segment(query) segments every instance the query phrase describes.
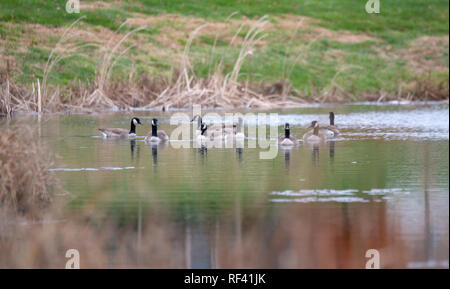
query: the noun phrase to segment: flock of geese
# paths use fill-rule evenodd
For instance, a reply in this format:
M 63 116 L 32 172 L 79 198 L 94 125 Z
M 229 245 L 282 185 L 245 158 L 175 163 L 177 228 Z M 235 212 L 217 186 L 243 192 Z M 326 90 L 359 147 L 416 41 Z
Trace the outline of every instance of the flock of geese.
M 201 115 L 196 115 L 190 122 L 194 122 L 197 118 L 196 141 L 202 144 L 208 140 L 229 140 L 242 141 L 246 138 L 242 131 L 243 119 L 239 117 L 239 121 L 231 127 L 226 127 L 225 124 L 208 126 L 202 119 Z M 304 142 L 311 143 L 318 143 L 323 142 L 330 138 L 338 136 L 340 132 L 334 122 L 335 116 L 333 112 L 329 112 L 329 125 L 320 124 L 316 121 L 312 121 L 309 131 L 304 134 L 302 138 Z M 138 117 L 133 117 L 131 121 L 131 126 L 130 130 L 119 128 L 98 128 L 104 137 L 113 138 L 136 138 L 136 124 L 143 125 Z M 152 143 L 166 142 L 170 139 L 167 134 L 162 130 L 158 130 L 158 120 L 154 117 L 151 122 L 152 128 L 145 138 L 145 142 Z M 289 123 L 285 123 L 284 130 L 284 136 L 278 140 L 279 146 L 294 146 L 299 144 L 299 140 L 290 135 L 290 127 Z

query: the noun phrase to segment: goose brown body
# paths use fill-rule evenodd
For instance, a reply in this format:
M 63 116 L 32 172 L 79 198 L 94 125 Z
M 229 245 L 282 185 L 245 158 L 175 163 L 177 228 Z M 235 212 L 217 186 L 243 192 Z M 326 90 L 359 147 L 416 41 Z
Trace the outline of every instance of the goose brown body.
M 114 137 L 119 138 L 132 137 L 136 137 L 136 124 L 142 124 L 139 118 L 133 117 L 135 118 L 132 118 L 130 126 L 130 130 L 125 129 L 121 128 L 99 128 L 98 130 L 102 133 L 104 137 L 110 137 L 108 138 Z
M 335 117 L 334 112 L 329 112 L 329 125 L 319 125 L 320 127 L 320 131 L 326 133 L 327 137 L 335 137 L 339 135 L 341 133 L 335 124 Z
M 320 131 L 320 127 L 317 121 L 313 121 L 313 130 L 312 130 L 308 132 L 303 135 L 303 141 L 306 142 L 314 143 L 321 142 L 325 141 L 327 138 L 326 134 Z
M 290 135 L 290 127 L 289 123 L 286 123 L 285 126 L 285 133 L 283 138 L 282 136 L 279 140 L 279 145 L 284 146 L 293 146 L 298 144 L 298 140 Z
M 159 121 L 155 118 L 153 119 L 152 120 L 152 129 L 147 135 L 144 140 L 147 142 L 156 142 L 167 141 L 170 139 L 169 138 L 166 132 L 162 130 L 157 130 L 158 122 Z

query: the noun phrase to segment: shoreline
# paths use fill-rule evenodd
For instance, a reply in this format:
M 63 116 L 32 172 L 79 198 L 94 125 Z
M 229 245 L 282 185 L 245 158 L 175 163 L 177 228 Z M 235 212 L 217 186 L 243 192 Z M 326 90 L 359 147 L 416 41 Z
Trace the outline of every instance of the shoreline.
M 410 101 L 401 99 L 399 100 L 388 100 L 379 102 L 375 101 L 336 102 L 330 102 L 318 103 L 314 102 L 308 103 L 303 103 L 297 106 L 269 107 L 271 108 L 251 107 L 252 108 L 244 107 L 202 107 L 202 110 L 207 111 L 238 111 L 242 110 L 253 111 L 264 111 L 280 109 L 285 110 L 304 108 L 331 107 L 340 106 L 358 105 L 365 106 L 387 106 L 391 105 L 404 106 L 415 106 L 438 105 L 449 105 L 449 99 L 424 101 L 420 100 L 412 100 Z M 159 107 L 148 108 L 144 107 L 128 107 L 126 108 L 115 108 L 95 109 L 75 111 L 65 110 L 39 113 L 35 111 L 18 111 L 11 114 L 0 113 L 0 117 L 28 116 L 51 115 L 70 115 L 99 114 L 112 113 L 141 112 L 176 112 L 191 111 L 193 108 L 182 107 L 184 108 L 171 108 L 163 110 Z
M 184 77 L 180 75 L 176 81 L 157 86 L 153 83 L 130 82 L 132 83 L 114 82 L 104 87 L 92 86 L 67 86 L 63 87 L 46 86 L 45 82 L 40 83 L 39 79 L 30 87 L 8 79 L 0 84 L 0 114 L 9 115 L 19 113 L 52 113 L 56 112 L 69 113 L 92 113 L 111 110 L 122 111 L 158 111 L 190 109 L 194 105 L 200 105 L 209 110 L 238 109 L 276 109 L 315 106 L 330 103 L 340 104 L 347 103 L 403 103 L 440 101 L 448 103 L 449 97 L 448 82 L 437 85 L 433 85 L 424 81 L 417 81 L 416 86 L 405 90 L 399 85 L 398 92 L 389 92 L 381 90 L 375 93 L 359 93 L 357 96 L 331 88 L 320 93 L 306 94 L 293 90 L 280 89 L 274 93 L 266 91 L 267 85 L 255 83 L 251 84 L 234 81 L 230 81 L 226 78 L 218 77 L 206 78 Z M 271 83 L 269 87 L 275 87 L 278 83 Z

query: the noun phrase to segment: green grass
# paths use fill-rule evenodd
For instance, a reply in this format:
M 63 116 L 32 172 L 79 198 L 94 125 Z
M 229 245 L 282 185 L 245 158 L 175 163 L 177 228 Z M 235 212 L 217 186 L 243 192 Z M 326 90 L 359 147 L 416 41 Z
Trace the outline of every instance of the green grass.
M 377 55 L 373 49 L 377 44 L 371 41 L 355 44 L 347 44 L 331 41 L 319 41 L 304 52 L 299 62 L 289 75 L 285 63 L 286 58 L 287 66 L 292 65 L 292 60 L 299 53 L 295 43 L 289 44 L 274 42 L 254 56 L 250 62 L 248 58 L 241 70 L 241 80 L 246 81 L 249 77 L 251 82 L 264 82 L 268 83 L 279 81 L 281 76 L 286 75 L 290 83 L 297 89 L 308 94 L 312 93 L 311 89 L 322 90 L 330 88 L 333 79 L 339 71 L 335 81 L 343 88 L 356 98 L 362 92 L 375 93 L 380 90 L 396 91 L 401 81 L 411 80 L 413 76 L 407 72 L 405 63 L 399 60 L 389 61 Z M 197 74 L 202 77 L 208 76 L 213 69 L 212 64 L 216 63 L 224 56 L 224 74 L 230 73 L 238 54 L 237 50 L 230 50 L 228 46 L 217 46 L 214 61 L 207 62 L 205 58 L 211 51 L 207 47 L 195 45 L 191 48 L 191 55 L 196 61 L 194 66 Z M 343 53 L 340 60 L 334 53 L 336 49 Z
M 407 49 L 413 40 L 422 36 L 440 36 L 449 34 L 448 0 L 381 0 L 381 14 L 366 14 L 364 7 L 367 0 L 316 0 L 294 1 L 280 0 L 276 1 L 260 0 L 211 0 L 182 1 L 146 0 L 103 1 L 112 4 L 105 8 L 82 10 L 80 14 L 68 14 L 65 10 L 66 0 L 0 0 L 0 40 L 8 44 L 0 49 L 0 54 L 16 56 L 19 68 L 16 78 L 23 83 L 29 83 L 37 77 L 42 77 L 43 68 L 56 38 L 46 39 L 46 46 L 40 35 L 32 35 L 30 39 L 23 39 L 28 34 L 26 24 L 34 23 L 52 27 L 65 27 L 81 16 L 85 16 L 80 27 L 95 29 L 102 27 L 115 31 L 123 21 L 136 15 L 163 15 L 167 13 L 198 17 L 218 22 L 225 21 L 233 12 L 240 12 L 233 17 L 240 20 L 244 16 L 255 20 L 267 14 L 271 16 L 270 21 L 274 23 L 285 14 L 307 16 L 317 19 L 317 25 L 335 31 L 345 30 L 349 32 L 366 34 L 375 40 L 352 44 L 326 39 L 318 41 L 309 47 L 294 65 L 291 73 L 287 74 L 285 63 L 292 64 L 305 40 L 290 40 L 290 31 L 269 31 L 264 46 L 250 59 L 246 60 L 241 70 L 240 80 L 256 83 L 263 82 L 267 83 L 279 81 L 286 77 L 296 90 L 307 96 L 312 90 L 323 91 L 329 88 L 333 79 L 355 99 L 363 92 L 375 93 L 380 90 L 395 91 L 400 83 L 411 81 L 421 76 L 410 70 L 406 61 L 400 58 L 387 59 L 379 54 L 378 50 L 394 50 Z M 191 31 L 184 31 L 184 24 L 172 19 L 167 19 L 138 33 L 139 40 L 133 40 L 136 47 L 118 61 L 112 77 L 119 80 L 134 68 L 139 74 L 158 75 L 167 75 L 176 64 L 173 55 L 181 52 Z M 226 40 L 210 35 L 200 34 L 192 45 L 190 55 L 194 64 L 194 69 L 199 77 L 208 77 L 220 59 L 224 59 L 223 74 L 230 73 L 241 47 L 229 45 Z M 49 83 L 63 86 L 75 81 L 90 82 L 94 79 L 99 50 L 95 48 L 85 48 L 80 55 L 75 55 L 60 62 L 50 76 Z M 177 52 L 158 40 L 167 28 L 186 33 L 172 39 L 180 47 Z M 448 73 L 433 72 L 431 78 L 437 82 L 448 81 Z M 156 54 L 141 47 L 141 43 L 153 45 L 154 49 L 164 52 Z M 444 51 L 441 61 L 445 67 L 449 65 L 448 52 Z M 241 30 L 240 35 L 243 39 L 248 28 Z M 214 44 L 214 55 L 210 55 Z M 120 33 L 124 36 L 123 28 Z
M 86 16 L 84 22 L 94 25 L 97 25 L 112 29 L 117 29 L 122 22 L 127 18 L 128 14 L 124 10 L 110 9 L 100 9 L 93 11 L 83 11 L 79 14 L 74 13 L 70 14 L 65 11 L 66 0 L 40 1 L 42 0 L 2 0 L 0 3 L 0 22 L 25 23 L 35 23 L 50 26 L 58 27 L 70 24 L 81 16 Z M 91 1 L 82 0 L 86 3 Z
M 364 8 L 366 0 L 317 0 L 294 1 L 280 0 L 276 1 L 258 0 L 200 0 L 190 1 L 138 0 L 124 0 L 121 5 L 116 4 L 117 8 L 99 9 L 92 11 L 83 11 L 79 14 L 68 14 L 65 10 L 66 0 L 43 1 L 39 0 L 1 0 L 0 5 L 0 22 L 18 22 L 37 23 L 47 25 L 60 26 L 70 23 L 82 15 L 87 16 L 86 22 L 95 25 L 99 25 L 109 28 L 116 28 L 132 12 L 152 14 L 174 13 L 184 15 L 190 15 L 217 20 L 224 20 L 235 12 L 250 18 L 260 17 L 267 14 L 275 16 L 286 14 L 300 15 L 312 17 L 322 20 L 322 25 L 330 29 L 371 33 L 389 42 L 395 42 L 422 35 L 440 35 L 449 33 L 449 10 L 448 1 L 442 0 L 397 0 L 381 1 L 381 14 L 367 14 Z
M 321 0 L 291 1 L 281 0 L 277 1 L 255 0 L 219 0 L 211 1 L 207 0 L 185 1 L 141 0 L 127 2 L 127 7 L 136 12 L 152 14 L 173 13 L 198 16 L 210 19 L 225 20 L 228 16 L 237 11 L 242 15 L 251 18 L 260 17 L 264 15 L 277 15 L 290 14 L 308 16 L 323 20 L 322 25 L 329 29 L 371 33 L 389 42 L 401 41 L 422 35 L 435 34 L 448 34 L 449 9 L 448 1 L 436 0 L 397 0 L 381 1 L 381 14 L 366 14 L 365 9 L 366 0 Z M 400 39 L 395 31 L 402 32 Z M 136 5 L 137 1 L 141 5 Z

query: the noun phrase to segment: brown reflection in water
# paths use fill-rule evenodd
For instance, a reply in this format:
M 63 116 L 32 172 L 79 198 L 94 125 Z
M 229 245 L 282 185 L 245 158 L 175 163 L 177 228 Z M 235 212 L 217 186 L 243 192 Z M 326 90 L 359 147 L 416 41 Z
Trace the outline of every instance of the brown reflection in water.
M 156 167 L 158 163 L 158 150 L 162 150 L 166 148 L 168 146 L 167 142 L 161 142 L 159 143 L 150 143 L 146 144 L 151 150 L 151 154 L 153 167 Z
M 134 160 L 139 160 L 139 151 L 140 147 L 138 145 L 136 148 L 136 140 L 134 139 L 130 139 L 130 143 L 131 159 Z
M 335 141 L 333 140 L 331 140 L 328 142 L 329 146 L 329 154 L 330 162 L 333 162 L 334 161 L 335 149 Z
M 63 268 L 66 260 L 65 253 L 68 248 L 76 248 L 81 252 L 81 268 L 99 267 L 188 268 L 199 267 L 230 268 L 364 268 L 366 250 L 372 248 L 380 250 L 382 268 L 404 268 L 412 261 L 423 261 L 448 260 L 448 224 L 445 232 L 439 231 L 437 219 L 442 210 L 436 210 L 436 203 L 440 200 L 436 190 L 448 190 L 448 179 L 446 188 L 436 187 L 442 183 L 438 178 L 440 162 L 434 157 L 435 149 L 431 142 L 425 142 L 418 152 L 422 160 L 416 164 L 406 163 L 404 173 L 408 174 L 407 166 L 424 166 L 419 176 L 423 191 L 418 192 L 419 204 L 410 205 L 416 196 L 415 191 L 400 201 L 396 200 L 366 203 L 299 203 L 267 204 L 267 200 L 256 208 L 248 205 L 262 201 L 253 200 L 253 195 L 246 197 L 252 201 L 244 202 L 243 197 L 236 193 L 231 205 L 225 203 L 218 213 L 204 217 L 201 212 L 193 211 L 181 221 L 173 219 L 183 200 L 165 207 L 158 202 L 157 191 L 161 189 L 155 181 L 168 184 L 172 179 L 171 171 L 158 170 L 158 179 L 152 171 L 124 171 L 124 174 L 146 175 L 136 180 L 141 186 L 130 186 L 130 202 L 115 204 L 114 210 L 122 210 L 127 219 L 115 219 L 104 210 L 111 202 L 111 195 L 122 194 L 121 182 L 109 174 L 95 174 L 79 173 L 80 183 L 88 183 L 90 187 L 89 198 L 81 212 L 71 212 L 66 216 L 53 212 L 42 219 L 31 220 L 18 216 L 0 216 L 0 268 Z M 86 167 L 96 167 L 96 163 L 89 160 L 102 159 L 102 166 L 114 166 L 117 159 L 128 161 L 131 155 L 132 162 L 138 162 L 140 141 L 129 146 L 127 141 L 99 140 L 102 146 L 92 146 L 92 155 L 74 150 L 76 143 L 67 141 L 67 148 L 77 156 L 64 160 L 64 166 L 76 168 L 80 166 L 78 159 L 81 154 L 85 154 Z M 319 146 L 304 151 L 305 158 L 301 159 L 298 154 L 285 152 L 285 166 L 293 175 L 303 169 L 299 164 L 312 154 L 313 166 L 307 166 L 305 176 L 310 183 L 322 183 L 324 172 L 319 169 Z M 385 169 L 360 175 L 365 183 L 379 185 L 372 180 L 387 177 L 386 186 L 396 187 L 395 178 L 402 178 L 403 174 L 390 177 L 395 170 L 391 167 L 404 159 L 393 159 Z M 65 130 L 59 128 L 60 122 L 49 122 L 42 130 L 43 137 L 62 134 Z M 177 159 L 190 152 L 181 151 L 174 154 L 160 154 L 160 164 L 169 158 Z M 330 162 L 335 160 L 335 142 L 328 142 Z M 206 161 L 207 148 L 192 152 Z M 152 158 L 156 165 L 158 149 L 151 148 Z M 335 163 L 344 155 L 340 146 Z M 242 150 L 236 149 L 237 157 L 242 163 Z M 270 185 L 261 189 L 262 193 L 271 192 Z M 139 192 L 136 203 L 132 203 L 135 191 Z M 402 155 L 406 160 L 414 158 L 407 154 Z M 144 146 L 142 153 L 147 153 L 150 147 Z M 210 158 L 218 158 L 211 149 Z M 202 174 L 201 169 L 191 174 Z M 326 150 L 321 157 L 326 160 Z M 246 150 L 246 156 L 252 155 Z M 412 219 L 405 223 L 403 219 Z M 142 165 L 146 164 L 143 157 Z M 383 144 L 377 147 L 387 147 Z
M 140 197 L 137 204 L 135 221 L 121 224 L 104 213 L 94 213 L 87 208 L 71 219 L 57 222 L 53 219 L 44 218 L 40 224 L 25 219 L 26 224 L 18 225 L 24 221 L 12 217 L 2 218 L 0 245 L 0 268 L 63 268 L 65 263 L 65 251 L 72 247 L 80 251 L 82 268 L 283 268 L 364 268 L 366 263 L 365 252 L 369 249 L 380 250 L 382 268 L 405 268 L 410 260 L 417 260 L 417 254 L 425 254 L 431 257 L 448 255 L 448 244 L 436 244 L 431 240 L 415 245 L 402 238 L 395 237 L 401 226 L 396 220 L 387 218 L 387 203 L 344 203 L 274 204 L 273 208 L 247 207 L 244 214 L 240 196 L 236 195 L 234 207 L 225 214 L 212 219 L 188 210 L 184 221 L 176 221 L 169 217 L 162 208 L 149 211 L 144 209 L 146 205 Z M 433 236 L 429 224 L 425 224 L 426 236 Z M 425 244 L 427 251 L 422 250 Z
M 206 158 L 207 156 L 207 152 L 208 148 L 206 146 L 202 145 L 199 149 L 198 147 L 198 153 L 203 157 L 201 158 Z
M 424 252 L 415 258 L 423 261 L 421 262 L 432 262 L 437 259 L 444 257 L 448 260 L 448 250 L 443 255 L 439 250 L 439 241 L 433 228 L 432 215 L 431 205 L 432 199 L 432 192 L 430 195 L 430 191 L 432 188 L 432 183 L 435 183 L 437 181 L 432 177 L 436 174 L 433 171 L 432 159 L 433 159 L 430 155 L 430 143 L 424 144 L 423 157 L 423 163 L 424 163 L 422 176 L 424 176 L 423 182 L 424 190 L 423 196 L 424 200 L 424 210 L 423 214 L 424 220 L 424 231 L 425 241 L 423 245 L 424 246 L 422 252 Z
M 136 244 L 137 258 L 137 266 L 141 266 L 141 257 L 140 259 L 141 254 L 139 252 L 143 251 L 142 250 L 141 239 L 142 241 L 142 199 L 140 195 L 139 197 L 138 204 L 138 208 L 137 227 L 137 240 Z
M 212 268 L 213 258 L 214 258 L 212 249 L 213 247 L 212 240 L 210 232 L 211 228 L 203 223 L 187 221 L 186 225 L 186 229 L 185 242 L 186 246 L 185 250 L 186 262 L 186 268 L 195 269 L 208 268 Z
M 155 144 L 154 143 L 151 147 L 152 155 L 152 160 L 154 166 L 155 164 L 156 166 L 157 162 L 158 146 Z
M 242 163 L 243 159 L 243 148 L 238 148 L 240 147 L 236 148 L 236 153 L 238 157 L 239 163 Z
M 319 159 L 319 144 L 312 144 L 312 157 L 313 165 L 316 166 L 318 165 Z
M 227 238 L 227 231 L 233 230 L 234 222 L 222 221 L 219 235 L 224 237 L 216 240 L 216 264 L 224 268 L 238 267 L 279 268 L 364 268 L 366 260 L 365 255 L 366 250 L 373 248 L 380 250 L 398 245 L 387 240 L 389 227 L 386 223 L 384 203 L 378 205 L 356 206 L 349 204 L 326 205 L 326 210 L 321 209 L 319 205 L 311 206 L 293 205 L 283 209 L 273 221 L 264 221 L 269 219 L 262 215 L 252 220 L 242 220 L 242 240 L 235 240 Z M 395 263 L 381 263 L 386 267 L 402 266 L 402 251 L 396 251 Z M 242 260 L 241 264 L 237 265 L 237 260 Z M 353 214 L 359 218 L 352 219 Z M 262 221 L 255 221 L 260 217 Z
M 290 161 L 290 155 L 291 153 L 290 148 L 286 148 L 285 150 L 284 148 L 284 155 L 285 165 L 285 169 L 287 170 L 289 169 Z
M 190 268 L 198 268 L 199 263 L 205 268 L 355 268 L 364 268 L 366 260 L 365 253 L 368 249 L 375 248 L 382 251 L 387 248 L 391 252 L 395 252 L 395 258 L 390 258 L 381 263 L 383 267 L 403 267 L 404 258 L 402 250 L 391 249 L 403 244 L 390 242 L 385 236 L 390 233 L 384 217 L 385 211 L 384 203 L 377 206 L 352 207 L 347 204 L 336 206 L 330 206 L 327 211 L 318 213 L 319 208 L 303 207 L 292 207 L 272 221 L 262 214 L 256 218 L 242 219 L 240 207 L 236 206 L 236 213 L 233 220 L 217 220 L 215 224 L 208 227 L 192 229 L 192 224 L 187 225 L 187 244 L 192 244 L 196 240 L 198 247 L 186 246 L 186 254 L 190 259 Z M 353 214 L 363 218 L 351 219 Z M 193 262 L 193 256 L 197 257 L 197 262 Z

